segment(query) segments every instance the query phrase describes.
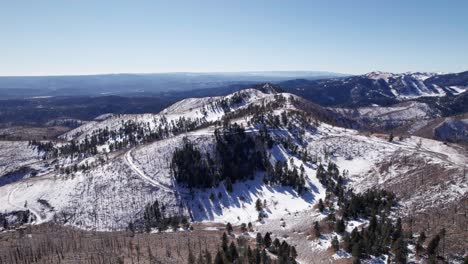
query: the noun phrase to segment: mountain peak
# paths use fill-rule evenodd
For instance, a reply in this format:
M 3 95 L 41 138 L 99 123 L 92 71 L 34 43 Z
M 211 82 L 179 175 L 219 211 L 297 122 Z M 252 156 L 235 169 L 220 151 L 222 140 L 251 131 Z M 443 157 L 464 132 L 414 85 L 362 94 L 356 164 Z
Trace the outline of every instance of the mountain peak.
M 363 75 L 365 77 L 376 80 L 383 79 L 386 81 L 388 81 L 388 79 L 393 77 L 396 75 L 394 74 L 389 72 L 377 71 L 374 71 L 367 73 Z
M 252 88 L 260 91 L 267 94 L 274 94 L 283 92 L 283 90 L 278 86 L 268 82 L 267 83 L 263 83 L 258 85 L 253 86 Z

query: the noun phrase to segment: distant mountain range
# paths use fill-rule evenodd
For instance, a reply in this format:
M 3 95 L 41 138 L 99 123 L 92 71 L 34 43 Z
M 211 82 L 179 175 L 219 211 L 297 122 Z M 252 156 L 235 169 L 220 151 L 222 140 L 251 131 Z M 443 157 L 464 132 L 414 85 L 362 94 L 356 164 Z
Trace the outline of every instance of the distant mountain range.
M 403 73 L 399 74 L 380 72 L 372 72 L 367 74 L 347 77 L 316 80 L 309 80 L 301 79 L 291 80 L 279 83 L 282 88 L 289 92 L 296 94 L 314 102 L 326 106 L 369 106 L 375 104 L 385 106 L 401 102 L 405 100 L 426 97 L 433 97 L 456 96 L 465 92 L 468 88 L 468 71 L 460 73 L 448 74 L 424 73 Z
M 343 74 L 317 71 L 271 71 L 267 72 L 230 72 L 208 73 L 166 73 L 144 74 L 116 74 L 69 76 L 22 76 L 0 77 L 0 96 L 3 98 L 22 98 L 46 96 L 121 95 L 145 95 L 158 94 L 168 92 L 225 87 L 233 85 L 243 85 L 247 86 L 261 82 L 279 82 L 292 79 L 305 79 L 309 80 L 340 77 L 347 76 Z

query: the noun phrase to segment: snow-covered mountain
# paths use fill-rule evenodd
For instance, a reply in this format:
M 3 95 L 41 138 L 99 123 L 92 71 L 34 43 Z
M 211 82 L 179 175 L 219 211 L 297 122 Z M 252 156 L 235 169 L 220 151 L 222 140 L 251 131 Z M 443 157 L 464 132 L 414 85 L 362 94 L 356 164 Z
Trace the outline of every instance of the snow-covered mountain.
M 442 209 L 447 211 L 447 217 L 468 198 L 468 186 L 465 180 L 464 167 L 468 162 L 467 153 L 458 146 L 412 136 L 389 139 L 389 135 L 367 133 L 350 128 L 361 124 L 352 118 L 373 122 L 392 122 L 403 123 L 409 120 L 435 117 L 439 114 L 422 103 L 405 103 L 388 108 L 367 107 L 354 110 L 338 108 L 323 108 L 300 97 L 284 92 L 269 83 L 225 96 L 186 99 L 174 104 L 157 114 L 119 115 L 102 116 L 62 135 L 60 140 L 53 142 L 26 142 L 0 141 L 0 212 L 7 213 L 13 222 L 15 212 L 29 210 L 33 222 L 37 224 L 50 221 L 92 230 L 121 230 L 144 219 L 146 207 L 156 201 L 163 205 L 168 215 L 183 215 L 197 222 L 229 222 L 236 224 L 253 222 L 259 230 L 291 233 L 291 242 L 303 245 L 299 257 L 306 260 L 311 253 L 327 254 L 327 247 L 306 248 L 310 244 L 307 232 L 298 232 L 311 228 L 304 223 L 322 220 L 326 217 L 316 209 L 320 199 L 326 200 L 327 188 L 317 174 L 320 166 L 333 162 L 344 175 L 347 188 L 362 193 L 371 188 L 383 188 L 395 192 L 401 203 L 393 212 L 394 216 L 410 217 L 421 226 L 426 215 Z M 231 187 L 225 179 L 211 187 L 190 188 L 176 179 L 173 160 L 174 154 L 185 147 L 189 141 L 213 169 L 222 161 L 219 140 L 223 133 L 230 135 L 245 134 L 251 147 L 244 144 L 249 158 L 263 156 L 265 169 L 256 168 L 252 175 L 232 182 Z M 375 76 L 361 77 L 382 84 L 406 81 L 407 77 Z M 285 166 L 285 175 L 270 177 Z M 228 141 L 225 147 L 240 148 L 235 142 Z M 235 124 L 239 125 L 238 130 L 222 130 Z M 450 230 L 457 230 L 456 226 L 440 224 Z M 454 252 L 460 252 L 455 245 Z
M 464 93 L 468 88 L 468 72 L 452 74 L 426 73 L 422 72 L 394 73 L 382 72 L 377 71 L 361 75 L 342 78 L 338 78 L 322 80 L 295 80 L 279 83 L 285 90 L 298 95 L 322 105 L 335 106 L 369 106 L 373 104 L 384 105 L 388 105 L 411 99 L 426 97 L 436 97 L 455 96 Z

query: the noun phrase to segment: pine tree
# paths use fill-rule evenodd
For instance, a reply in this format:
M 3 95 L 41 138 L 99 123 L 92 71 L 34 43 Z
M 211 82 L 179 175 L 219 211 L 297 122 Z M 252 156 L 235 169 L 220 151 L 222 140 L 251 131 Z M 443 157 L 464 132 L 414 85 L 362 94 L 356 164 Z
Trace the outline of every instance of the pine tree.
M 298 255 L 295 247 L 293 245 L 291 248 L 290 254 L 293 259 L 296 259 Z
M 255 205 L 255 207 L 257 211 L 261 211 L 263 208 L 262 203 L 260 199 L 257 199 Z
M 345 222 L 342 217 L 341 219 L 337 220 L 335 223 L 335 232 L 336 232 L 340 234 L 344 233 L 346 228 L 345 223 Z
M 423 245 L 426 239 L 426 236 L 424 232 L 421 232 L 419 236 L 415 247 L 416 251 L 416 254 L 419 255 L 424 251 L 424 249 Z
M 262 246 L 264 244 L 262 235 L 260 234 L 262 233 L 257 233 L 256 238 L 256 243 L 258 246 Z
M 247 225 L 244 223 L 242 223 L 240 229 L 241 227 L 241 232 L 243 233 L 247 232 Z
M 235 246 L 234 242 L 231 242 L 229 249 L 229 256 L 231 257 L 230 261 L 233 262 L 239 258 L 239 256 L 236 245 Z
M 332 247 L 336 253 L 339 249 L 339 242 L 336 236 L 334 236 L 334 237 L 331 244 L 332 244 Z
M 320 231 L 320 227 L 318 221 L 315 221 L 314 224 L 314 234 L 316 238 L 319 238 L 321 235 Z
M 223 256 L 222 255 L 220 251 L 218 250 L 216 255 L 215 258 L 214 264 L 224 264 Z
M 362 254 L 361 246 L 359 242 L 358 243 L 354 243 L 352 247 L 352 256 L 356 259 L 360 259 Z
M 267 232 L 264 237 L 263 242 L 265 246 L 265 247 L 269 248 L 271 246 L 272 240 L 269 232 Z
M 325 207 L 322 200 L 323 199 L 319 199 L 318 208 L 321 213 L 324 211 Z
M 393 252 L 395 256 L 395 262 L 398 263 L 405 264 L 407 261 L 407 256 L 408 254 L 407 249 L 407 245 L 403 238 L 401 237 L 397 239 L 393 248 Z
M 231 223 L 228 222 L 226 226 L 226 229 L 229 235 L 233 232 L 233 228 L 231 224 Z
M 224 252 L 227 252 L 228 248 L 228 238 L 225 232 L 224 231 L 222 238 L 222 246 L 221 246 Z
M 227 178 L 225 181 L 225 185 L 226 189 L 228 192 L 232 192 L 233 190 L 233 186 L 230 178 Z
M 427 251 L 426 249 L 428 255 L 433 255 L 435 256 L 437 252 L 437 249 L 439 245 L 440 239 L 440 235 L 438 234 L 432 238 L 427 247 Z

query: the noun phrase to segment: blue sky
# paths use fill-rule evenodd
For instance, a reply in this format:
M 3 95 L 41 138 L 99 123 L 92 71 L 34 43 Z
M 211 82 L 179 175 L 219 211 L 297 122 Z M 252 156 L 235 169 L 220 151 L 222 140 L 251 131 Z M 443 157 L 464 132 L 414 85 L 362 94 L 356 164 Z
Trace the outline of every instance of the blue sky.
M 30 0 L 0 0 L 0 75 L 51 75 L 138 72 L 164 72 L 185 71 L 198 72 L 221 71 L 318 70 L 357 74 L 377 70 L 397 72 L 414 71 L 431 71 L 454 72 L 468 70 L 468 1 L 445 0 L 441 1 L 404 0 L 382 1 L 374 0 L 350 1 L 346 0 L 338 1 L 230 0 L 206 1 L 202 0 L 170 1 L 145 0 L 125 1 L 86 0 L 68 1 Z

